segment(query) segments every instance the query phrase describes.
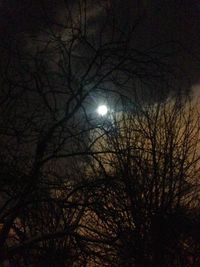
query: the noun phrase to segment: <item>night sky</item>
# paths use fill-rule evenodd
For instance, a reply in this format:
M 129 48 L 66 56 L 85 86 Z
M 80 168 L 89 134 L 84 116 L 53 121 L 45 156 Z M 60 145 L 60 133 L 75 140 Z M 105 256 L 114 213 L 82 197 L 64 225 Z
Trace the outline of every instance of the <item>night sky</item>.
M 194 0 L 6 0 L 0 2 L 0 204 L 0 267 L 8 259 L 13 266 L 175 266 L 188 263 L 184 259 L 193 257 L 196 262 L 196 266 L 200 266 L 199 173 L 200 51 L 200 1 Z
M 200 76 L 199 56 L 200 48 L 200 4 L 194 0 L 183 1 L 177 0 L 161 1 L 157 0 L 149 1 L 129 1 L 114 0 L 112 1 L 101 1 L 101 4 L 112 6 L 113 11 L 116 15 L 118 25 L 120 30 L 126 32 L 131 23 L 134 23 L 138 18 L 139 22 L 134 34 L 133 43 L 134 47 L 139 47 L 145 50 L 155 46 L 160 45 L 162 51 L 171 53 L 171 59 L 173 63 L 179 65 L 183 69 L 184 75 L 190 77 L 190 84 L 198 83 Z M 57 21 L 65 15 L 65 10 L 63 7 L 63 1 L 35 1 L 31 0 L 17 1 L 2 1 L 0 8 L 0 35 L 1 41 L 11 43 L 20 43 L 22 48 L 26 41 L 27 35 L 37 35 L 41 28 L 45 29 L 48 22 L 45 16 L 48 14 L 48 18 Z M 100 10 L 97 1 L 92 1 L 92 6 L 88 18 L 90 26 L 95 31 L 102 19 Z

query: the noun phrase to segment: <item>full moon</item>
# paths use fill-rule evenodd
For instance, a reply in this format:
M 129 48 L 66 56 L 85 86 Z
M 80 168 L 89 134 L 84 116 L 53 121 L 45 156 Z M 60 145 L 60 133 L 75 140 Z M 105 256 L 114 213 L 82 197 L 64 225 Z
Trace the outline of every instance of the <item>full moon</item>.
M 107 106 L 105 105 L 100 105 L 97 109 L 97 113 L 102 116 L 105 116 L 107 114 L 108 110 Z

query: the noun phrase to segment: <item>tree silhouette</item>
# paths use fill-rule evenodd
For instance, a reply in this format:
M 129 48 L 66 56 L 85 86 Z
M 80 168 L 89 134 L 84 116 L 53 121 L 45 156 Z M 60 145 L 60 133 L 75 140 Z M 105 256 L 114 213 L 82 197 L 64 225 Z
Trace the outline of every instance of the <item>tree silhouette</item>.
M 78 1 L 75 5 L 65 0 L 64 12 L 66 16 L 52 20 L 43 8 L 45 24 L 37 35 L 23 36 L 21 42 L 14 40 L 3 40 L 0 47 L 7 55 L 1 66 L 1 88 L 0 99 L 1 103 L 0 130 L 0 184 L 0 220 L 1 224 L 0 239 L 0 261 L 4 264 L 7 260 L 11 266 L 88 266 L 88 264 L 103 266 L 144 266 L 150 263 L 161 267 L 164 261 L 172 265 L 183 252 L 185 244 L 189 244 L 191 231 L 187 232 L 182 229 L 175 234 L 172 227 L 166 226 L 177 224 L 179 218 L 186 218 L 186 223 L 194 201 L 196 187 L 196 146 L 197 124 L 193 124 L 191 110 L 186 114 L 182 106 L 177 103 L 169 104 L 152 104 L 153 87 L 160 85 L 170 88 L 174 72 L 159 53 L 152 50 L 146 51 L 134 48 L 132 41 L 140 19 L 136 19 L 127 32 L 122 32 L 118 27 L 113 9 L 108 6 L 99 5 L 100 18 L 96 31 L 92 22 L 92 7 L 87 5 L 86 1 Z M 98 117 L 94 113 L 97 103 L 109 98 L 116 103 L 119 96 L 126 100 L 130 97 L 130 102 L 126 112 L 122 102 L 111 122 Z M 140 96 L 149 89 L 148 101 L 144 96 L 142 105 L 132 105 L 131 100 Z M 192 246 L 198 246 L 198 241 L 192 239 Z M 177 254 L 171 252 L 172 247 Z M 172 238 L 167 238 L 168 233 Z
M 181 103 L 180 101 L 170 100 L 164 103 L 143 106 L 138 112 L 130 113 L 113 114 L 115 123 L 113 127 L 118 128 L 117 135 L 106 131 L 102 128 L 103 134 L 94 148 L 98 151 L 107 151 L 107 153 L 96 156 L 92 164 L 96 166 L 94 176 L 99 178 L 102 182 L 101 186 L 98 185 L 94 191 L 95 204 L 92 208 L 99 221 L 99 227 L 95 224 L 95 231 L 99 230 L 100 239 L 105 239 L 104 235 L 113 239 L 113 243 L 109 245 L 117 259 L 111 266 L 198 266 L 199 262 L 197 241 L 192 232 L 196 229 L 195 222 L 198 215 L 199 203 L 198 177 L 199 167 L 199 119 L 197 109 L 188 102 Z M 193 257 L 196 261 L 191 263 Z

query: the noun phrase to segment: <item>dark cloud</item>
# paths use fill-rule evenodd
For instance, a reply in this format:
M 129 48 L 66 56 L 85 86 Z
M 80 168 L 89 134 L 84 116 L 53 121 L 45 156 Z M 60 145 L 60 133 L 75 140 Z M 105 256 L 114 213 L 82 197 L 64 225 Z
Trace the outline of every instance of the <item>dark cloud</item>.
M 55 17 L 57 12 L 59 9 L 59 1 L 53 1 L 55 0 L 47 1 L 43 1 L 25 0 L 17 1 L 11 0 L 13 1 L 5 1 L 1 3 L 0 10 L 0 23 L 1 26 L 0 31 L 1 35 L 8 34 L 14 35 L 23 32 L 37 32 L 41 26 L 45 26 L 44 10 L 51 17 Z
M 173 41 L 179 43 L 182 48 L 178 47 L 172 56 L 173 63 L 181 66 L 186 74 L 190 76 L 193 82 L 199 78 L 199 68 L 198 55 L 200 51 L 200 6 L 197 0 L 184 1 L 176 0 L 162 1 L 156 0 L 148 1 L 144 0 L 138 1 L 125 0 L 127 1 L 117 0 L 104 0 L 100 1 L 87 1 L 87 6 L 91 6 L 88 10 L 88 21 L 92 32 L 96 31 L 99 25 L 104 18 L 101 12 L 101 7 L 112 7 L 112 12 L 115 16 L 115 21 L 119 31 L 128 32 L 130 25 L 135 23 L 139 17 L 139 24 L 135 31 L 133 38 L 133 45 L 145 50 L 160 43 L 167 44 Z M 54 20 L 58 21 L 66 16 L 66 4 L 63 2 L 68 2 L 72 9 L 71 10 L 75 15 L 75 10 L 74 6 L 81 1 L 46 0 L 38 1 L 32 0 L 23 0 L 17 1 L 13 0 L 1 1 L 0 10 L 0 39 L 11 43 L 14 39 L 20 42 L 21 38 L 21 34 L 37 34 L 41 28 L 45 28 L 49 21 Z M 167 45 L 163 45 L 163 51 L 169 51 Z

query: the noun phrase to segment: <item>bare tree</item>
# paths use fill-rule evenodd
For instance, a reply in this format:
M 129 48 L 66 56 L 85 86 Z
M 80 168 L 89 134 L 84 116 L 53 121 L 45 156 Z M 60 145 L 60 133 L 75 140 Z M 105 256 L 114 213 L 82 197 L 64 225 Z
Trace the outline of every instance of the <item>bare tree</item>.
M 196 107 L 188 102 L 181 103 L 181 101 L 170 100 L 164 103 L 142 106 L 135 112 L 112 114 L 113 120 L 110 127 L 110 131 L 102 127 L 101 131 L 102 135 L 94 147 L 94 151 L 108 151 L 95 157 L 90 169 L 91 174 L 95 168 L 94 176 L 99 178 L 99 183 L 94 191 L 94 203 L 91 207 L 97 221 L 90 224 L 91 231 L 98 232 L 98 238 L 105 241 L 107 237 L 113 242 L 108 243 L 106 255 L 110 249 L 116 257 L 111 266 L 199 266 L 199 242 L 194 233 L 198 226 L 199 198 L 199 115 Z
M 101 18 L 95 31 L 92 19 L 93 5 L 84 1 L 78 1 L 74 4 L 65 1 L 63 7 L 65 15 L 55 19 L 50 18 L 43 7 L 45 25 L 36 36 L 22 36 L 27 43 L 22 49 L 21 42 L 15 41 L 1 44 L 7 56 L 1 67 L 1 78 L 0 157 L 1 196 L 0 217 L 1 226 L 0 237 L 0 261 L 8 260 L 16 266 L 43 266 L 49 256 L 53 265 L 85 266 L 89 263 L 110 266 L 115 262 L 119 267 L 128 252 L 131 260 L 132 253 L 138 257 L 133 259 L 138 265 L 139 259 L 149 259 L 153 253 L 147 249 L 152 240 L 147 238 L 154 217 L 162 211 L 182 206 L 183 194 L 189 194 L 189 183 L 187 179 L 194 161 L 188 161 L 188 153 L 194 146 L 190 147 L 191 124 L 187 116 L 182 138 L 180 141 L 174 125 L 184 118 L 176 114 L 175 105 L 171 112 L 172 117 L 168 115 L 168 109 L 159 106 L 144 110 L 138 113 L 122 115 L 122 125 L 115 117 L 117 135 L 110 135 L 110 130 L 105 124 L 106 136 L 106 148 L 98 151 L 93 149 L 103 138 L 92 139 L 91 133 L 102 128 L 101 121 L 94 114 L 96 103 L 108 97 L 115 99 L 119 94 L 131 97 L 134 93 L 138 93 L 139 88 L 151 89 L 155 84 L 162 83 L 169 87 L 169 76 L 173 76 L 168 64 L 152 50 L 146 51 L 134 49 L 132 41 L 139 19 L 137 18 L 125 33 L 118 29 L 112 8 L 99 4 L 98 9 Z M 126 247 L 132 234 L 137 236 L 133 239 L 138 252 L 129 251 Z M 104 166 L 105 151 L 109 172 Z M 179 150 L 179 140 L 182 158 L 178 158 Z M 99 165 L 92 165 L 94 158 Z M 91 164 L 93 173 L 88 169 Z M 140 234 L 145 236 L 141 241 Z M 139 255 L 145 251 L 144 257 Z

